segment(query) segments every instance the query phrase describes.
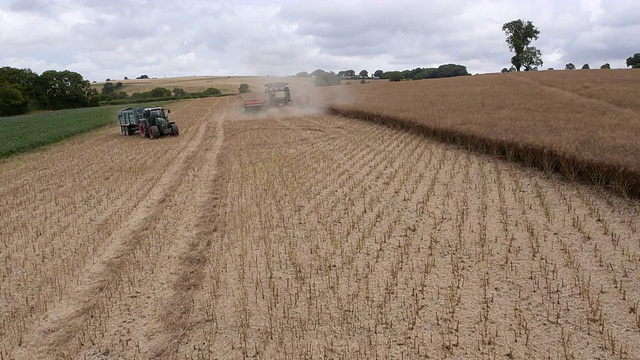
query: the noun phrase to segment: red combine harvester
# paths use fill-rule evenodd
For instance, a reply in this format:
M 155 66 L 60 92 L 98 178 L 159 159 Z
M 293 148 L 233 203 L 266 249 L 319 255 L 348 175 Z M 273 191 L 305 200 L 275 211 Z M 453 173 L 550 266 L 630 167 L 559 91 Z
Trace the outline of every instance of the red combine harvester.
M 305 106 L 309 104 L 310 100 L 307 95 L 299 95 L 292 98 L 288 83 L 282 82 L 274 82 L 263 85 L 266 87 L 263 95 L 257 97 L 249 93 L 241 94 L 241 97 L 243 105 L 243 112 L 253 111 L 257 111 L 274 107 L 282 107 L 292 105 L 301 106 Z

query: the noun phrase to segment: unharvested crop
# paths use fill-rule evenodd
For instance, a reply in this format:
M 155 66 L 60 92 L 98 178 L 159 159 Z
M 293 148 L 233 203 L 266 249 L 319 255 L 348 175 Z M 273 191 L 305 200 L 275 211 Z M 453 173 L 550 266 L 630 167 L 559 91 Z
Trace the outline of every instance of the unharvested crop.
M 461 78 L 432 80 L 408 83 L 373 84 L 354 88 L 351 102 L 329 106 L 337 114 L 375 121 L 411 129 L 449 142 L 453 142 L 487 153 L 504 156 L 528 165 L 534 165 L 548 172 L 558 171 L 570 178 L 579 178 L 593 184 L 606 186 L 620 193 L 640 196 L 640 147 L 637 140 L 640 136 L 640 119 L 637 102 L 640 91 L 636 85 L 640 77 L 640 73 L 633 71 L 594 70 L 575 72 L 543 72 L 530 74 L 484 75 Z M 337 104 L 338 99 L 329 102 Z

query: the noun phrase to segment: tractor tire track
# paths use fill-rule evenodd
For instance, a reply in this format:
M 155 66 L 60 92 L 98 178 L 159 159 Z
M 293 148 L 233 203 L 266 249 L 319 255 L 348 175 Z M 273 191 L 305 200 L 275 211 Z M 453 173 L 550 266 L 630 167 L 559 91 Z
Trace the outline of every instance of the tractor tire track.
M 67 343 L 83 329 L 99 303 L 102 295 L 115 285 L 114 282 L 128 254 L 136 248 L 140 234 L 146 230 L 150 222 L 158 216 L 163 208 L 165 200 L 170 194 L 171 190 L 182 181 L 184 171 L 193 158 L 203 141 L 205 132 L 209 123 L 205 122 L 199 126 L 197 131 L 187 142 L 155 185 L 149 187 L 148 196 L 133 210 L 124 224 L 107 239 L 108 245 L 100 257 L 84 271 L 84 275 L 78 281 L 78 285 L 54 307 L 50 309 L 41 323 L 37 325 L 25 342 L 25 346 L 14 354 L 19 358 L 28 358 L 37 354 L 45 357 L 56 354 L 57 349 L 64 348 Z
M 194 294 L 201 286 L 204 276 L 204 269 L 208 260 L 208 255 L 213 239 L 213 234 L 217 231 L 218 197 L 217 179 L 218 175 L 218 158 L 224 142 L 224 124 L 225 114 L 215 119 L 214 141 L 206 150 L 205 162 L 200 170 L 202 178 L 198 178 L 203 185 L 198 188 L 196 198 L 197 219 L 191 232 L 179 247 L 175 259 L 179 262 L 174 266 L 170 267 L 174 271 L 169 278 L 168 295 L 162 301 L 161 313 L 158 317 L 159 323 L 151 337 L 155 340 L 151 343 L 149 355 L 153 358 L 174 358 L 182 340 L 188 333 L 193 322 L 198 321 L 193 319 L 192 313 L 194 306 Z

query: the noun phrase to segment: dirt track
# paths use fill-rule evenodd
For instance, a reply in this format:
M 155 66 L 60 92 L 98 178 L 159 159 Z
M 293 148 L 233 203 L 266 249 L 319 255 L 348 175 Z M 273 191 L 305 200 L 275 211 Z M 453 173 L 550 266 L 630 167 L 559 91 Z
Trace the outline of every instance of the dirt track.
M 539 173 L 380 126 L 325 115 L 241 117 L 235 113 L 235 99 L 181 101 L 170 109 L 181 127 L 181 136 L 154 141 L 123 137 L 113 127 L 0 163 L 0 239 L 0 353 L 5 358 L 305 358 L 640 358 L 640 268 L 639 204 L 545 177 Z

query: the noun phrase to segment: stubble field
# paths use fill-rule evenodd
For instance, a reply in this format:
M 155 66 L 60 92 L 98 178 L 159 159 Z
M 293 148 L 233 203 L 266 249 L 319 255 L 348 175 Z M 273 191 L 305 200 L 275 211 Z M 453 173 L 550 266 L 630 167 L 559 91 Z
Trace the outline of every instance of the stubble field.
M 240 116 L 236 98 L 186 100 L 170 107 L 181 128 L 181 135 L 153 141 L 121 136 L 115 125 L 36 152 L 17 156 L 0 163 L 0 250 L 0 355 L 3 359 L 54 358 L 173 358 L 214 359 L 263 358 L 313 358 L 632 359 L 640 357 L 640 234 L 639 203 L 484 155 L 479 155 L 401 130 L 312 111 L 267 112 L 258 116 Z

